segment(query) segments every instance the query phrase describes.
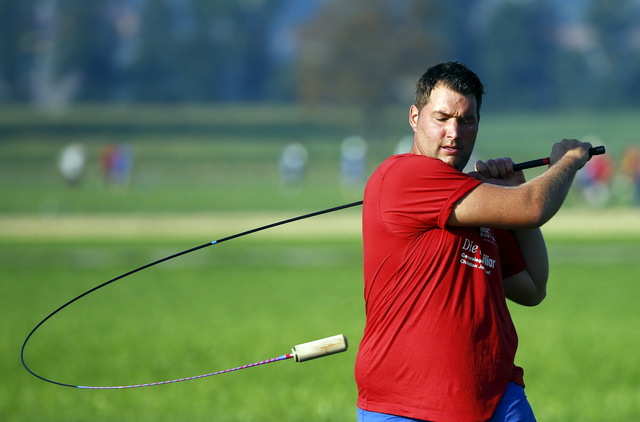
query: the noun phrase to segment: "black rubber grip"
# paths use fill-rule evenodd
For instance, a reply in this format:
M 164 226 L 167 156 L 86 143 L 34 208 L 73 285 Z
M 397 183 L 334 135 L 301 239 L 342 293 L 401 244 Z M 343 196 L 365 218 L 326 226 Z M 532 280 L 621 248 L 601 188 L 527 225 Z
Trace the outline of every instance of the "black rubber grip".
M 550 163 L 550 159 L 548 158 L 543 158 L 524 162 L 522 163 L 514 164 L 514 170 L 517 171 L 523 170 L 536 167 L 547 165 Z M 590 156 L 597 155 L 605 154 L 606 151 L 604 146 L 597 146 L 589 149 Z

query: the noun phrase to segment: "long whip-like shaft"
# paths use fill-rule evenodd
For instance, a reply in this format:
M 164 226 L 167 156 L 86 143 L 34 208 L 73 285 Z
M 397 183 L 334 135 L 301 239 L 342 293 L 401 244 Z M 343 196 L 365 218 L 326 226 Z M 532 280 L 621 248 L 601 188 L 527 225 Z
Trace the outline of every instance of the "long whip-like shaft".
M 97 387 L 80 386 L 64 383 L 50 379 L 38 374 L 27 365 L 24 354 L 27 344 L 35 332 L 51 318 L 62 310 L 84 297 L 119 280 L 156 265 L 206 247 L 278 226 L 308 218 L 328 213 L 361 205 L 363 201 L 354 202 L 290 218 L 211 241 L 168 256 L 136 268 L 100 284 L 88 290 L 69 300 L 48 314 L 29 331 L 20 349 L 20 360 L 25 369 L 34 376 L 44 381 L 61 386 L 79 388 L 101 388 Z M 550 161 L 548 157 L 513 165 L 515 171 L 541 166 L 548 165 Z M 230 370 L 220 371 L 219 374 L 249 367 L 273 362 L 293 357 L 288 355 L 283 356 Z M 598 146 L 589 149 L 590 155 L 605 154 L 605 146 Z M 178 381 L 172 380 L 153 383 L 135 385 L 140 386 L 158 385 Z M 179 379 L 183 380 L 195 379 L 213 375 L 218 373 L 212 373 Z M 107 388 L 129 388 L 129 385 L 119 387 L 104 387 Z

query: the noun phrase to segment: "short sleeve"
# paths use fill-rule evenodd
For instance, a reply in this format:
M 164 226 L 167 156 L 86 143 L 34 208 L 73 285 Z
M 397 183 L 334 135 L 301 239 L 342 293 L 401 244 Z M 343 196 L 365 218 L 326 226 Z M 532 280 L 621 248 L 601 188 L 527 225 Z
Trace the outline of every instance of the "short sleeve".
M 522 251 L 514 233 L 510 230 L 494 229 L 496 236 L 500 253 L 502 276 L 505 278 L 512 276 L 526 269 L 526 263 L 522 254 Z
M 434 228 L 444 228 L 455 205 L 460 199 L 482 182 L 456 169 L 437 159 L 418 155 L 405 155 L 398 158 L 393 165 L 389 167 L 383 177 L 380 196 L 380 208 L 381 218 L 392 232 L 411 232 L 422 231 Z

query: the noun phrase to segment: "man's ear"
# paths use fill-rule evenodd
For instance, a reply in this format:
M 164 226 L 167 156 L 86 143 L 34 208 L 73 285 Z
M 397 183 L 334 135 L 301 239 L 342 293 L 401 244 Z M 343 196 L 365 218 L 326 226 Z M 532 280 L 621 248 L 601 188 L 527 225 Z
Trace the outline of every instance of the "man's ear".
M 409 111 L 408 118 L 409 116 L 409 123 L 415 133 L 417 129 L 418 122 L 420 111 L 416 105 L 415 104 L 410 106 Z

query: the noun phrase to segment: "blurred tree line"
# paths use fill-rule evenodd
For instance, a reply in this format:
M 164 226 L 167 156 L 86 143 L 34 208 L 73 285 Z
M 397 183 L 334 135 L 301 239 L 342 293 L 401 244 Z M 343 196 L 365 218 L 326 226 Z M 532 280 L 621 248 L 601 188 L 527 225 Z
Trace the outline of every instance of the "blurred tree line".
M 637 106 L 640 96 L 630 94 L 638 92 L 640 77 L 640 1 L 620 0 L 613 6 L 609 0 L 583 0 L 571 3 L 560 0 L 520 1 L 451 0 L 443 3 L 432 0 L 139 0 L 0 0 L 0 101 L 7 103 L 34 103 L 55 108 L 73 102 L 175 103 L 180 102 L 241 102 L 254 101 L 358 104 L 371 111 L 382 105 L 411 101 L 414 82 L 428 66 L 442 60 L 460 60 L 478 72 L 487 87 L 487 107 L 495 109 L 612 106 Z

